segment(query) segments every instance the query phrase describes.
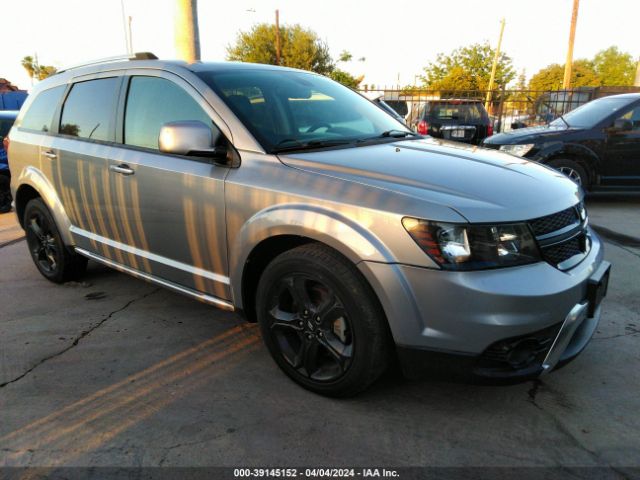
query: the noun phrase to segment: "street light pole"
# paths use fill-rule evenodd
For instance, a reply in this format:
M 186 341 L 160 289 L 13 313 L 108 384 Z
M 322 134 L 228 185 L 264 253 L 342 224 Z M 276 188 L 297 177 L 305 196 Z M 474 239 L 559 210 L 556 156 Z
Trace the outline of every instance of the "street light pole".
M 574 0 L 573 5 L 572 16 L 571 21 L 569 41 L 564 73 L 563 85 L 563 89 L 569 89 L 571 85 L 571 79 L 573 58 L 573 54 L 575 35 L 577 20 L 579 5 L 579 0 Z
M 175 32 L 175 42 L 178 58 L 186 61 L 190 63 L 196 61 L 200 60 L 200 50 L 199 35 L 197 13 L 197 0 L 175 0 L 175 22 L 174 26 Z
M 489 105 L 491 97 L 492 90 L 495 79 L 500 52 L 503 36 L 505 25 L 505 20 L 504 17 L 501 21 L 501 26 L 499 38 L 493 61 L 492 69 L 485 101 L 485 109 L 489 111 Z

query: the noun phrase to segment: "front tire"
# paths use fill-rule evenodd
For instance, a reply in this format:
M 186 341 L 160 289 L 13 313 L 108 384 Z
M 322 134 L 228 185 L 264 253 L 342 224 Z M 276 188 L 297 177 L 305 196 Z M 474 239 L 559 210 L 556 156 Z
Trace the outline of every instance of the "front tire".
M 585 190 L 588 190 L 590 185 L 590 180 L 585 167 L 580 163 L 570 159 L 556 159 L 549 162 L 548 165 L 562 173 L 579 185 Z
M 306 244 L 281 254 L 268 265 L 260 279 L 256 301 L 258 318 L 264 341 L 274 360 L 285 373 L 304 388 L 323 395 L 339 397 L 351 396 L 365 389 L 381 375 L 388 364 L 390 339 L 386 319 L 378 302 L 370 288 L 354 265 L 332 249 L 320 244 Z
M 44 203 L 39 197 L 28 201 L 25 210 L 23 224 L 25 229 L 28 246 L 34 263 L 42 275 L 49 280 L 56 283 L 61 283 L 79 278 L 86 271 L 87 259 L 69 250 L 64 244 L 53 217 Z

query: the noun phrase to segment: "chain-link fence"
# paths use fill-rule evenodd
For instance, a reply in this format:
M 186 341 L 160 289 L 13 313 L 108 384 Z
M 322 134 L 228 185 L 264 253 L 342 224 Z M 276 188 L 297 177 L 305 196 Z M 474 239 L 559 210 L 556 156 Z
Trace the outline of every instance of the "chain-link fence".
M 405 119 L 409 126 L 421 107 L 431 101 L 440 101 L 444 100 L 474 102 L 484 105 L 492 121 L 494 133 L 503 132 L 516 128 L 546 124 L 558 117 L 591 100 L 610 95 L 633 92 L 640 92 L 640 87 L 586 87 L 570 90 L 545 91 L 504 89 L 491 91 L 473 90 L 452 90 L 448 91 L 413 88 L 380 88 L 374 89 L 368 88 L 362 91 L 370 98 L 377 97 L 382 99 Z

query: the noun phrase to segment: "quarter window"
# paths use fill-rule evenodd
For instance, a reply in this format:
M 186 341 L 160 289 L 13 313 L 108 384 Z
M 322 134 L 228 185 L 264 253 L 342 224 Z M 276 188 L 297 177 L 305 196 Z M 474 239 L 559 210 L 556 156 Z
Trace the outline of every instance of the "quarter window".
M 64 92 L 66 87 L 62 86 L 56 87 L 43 91 L 36 97 L 24 116 L 21 123 L 21 127 L 27 129 L 48 132 L 52 123 L 54 114 Z
M 106 141 L 111 140 L 111 125 L 114 115 L 114 107 L 119 83 L 119 79 L 115 77 L 87 81 L 74 84 L 66 100 L 63 108 L 60 129 L 59 133 L 94 140 Z
M 128 94 L 124 125 L 124 144 L 158 150 L 158 139 L 162 125 L 171 122 L 190 120 L 200 121 L 212 128 L 213 139 L 220 139 L 220 133 L 209 117 L 196 101 L 184 90 L 169 80 L 157 77 L 132 76 Z

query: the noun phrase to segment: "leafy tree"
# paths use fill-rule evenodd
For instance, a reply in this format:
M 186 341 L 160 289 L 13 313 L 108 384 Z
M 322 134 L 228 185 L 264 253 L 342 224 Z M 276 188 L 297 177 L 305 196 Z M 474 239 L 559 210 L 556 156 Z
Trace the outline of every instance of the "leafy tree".
M 622 52 L 615 46 L 612 46 L 597 53 L 593 60 L 593 67 L 600 79 L 600 84 L 604 86 L 629 86 L 633 85 L 636 71 L 636 63 L 630 53 Z
M 40 65 L 37 60 L 30 56 L 25 56 L 21 62 L 22 66 L 26 69 L 29 76 L 32 79 L 42 80 L 56 73 L 57 69 L 54 66 Z
M 559 64 L 552 64 L 537 72 L 531 79 L 529 83 L 529 88 L 536 91 L 557 90 L 562 88 L 564 76 L 564 66 Z M 571 87 L 574 88 L 585 86 L 598 86 L 602 83 L 594 68 L 593 63 L 585 59 L 580 59 L 573 62 L 572 66 L 571 83 Z
M 469 46 L 458 48 L 448 55 L 442 53 L 438 54 L 436 61 L 431 63 L 424 69 L 425 74 L 422 78 L 425 87 L 436 90 L 487 90 L 489 83 L 495 50 L 486 42 L 481 44 L 477 43 Z M 499 89 L 513 80 L 515 76 L 515 71 L 513 67 L 511 58 L 502 52 L 498 58 L 498 62 L 494 84 L 494 89 Z
M 357 89 L 360 84 L 364 78 L 364 76 L 356 77 L 347 72 L 337 68 L 330 72 L 328 76 L 332 79 L 350 88 Z
M 280 26 L 281 60 L 280 65 L 307 70 L 327 75 L 334 69 L 334 64 L 329 52 L 328 46 L 312 31 L 297 24 L 290 26 Z M 253 63 L 276 64 L 276 33 L 274 25 L 266 23 L 256 24 L 249 32 L 239 32 L 235 44 L 227 46 L 227 59 Z
M 347 62 L 351 61 L 353 57 L 351 53 L 345 50 L 343 50 L 338 58 L 338 61 L 341 62 Z

